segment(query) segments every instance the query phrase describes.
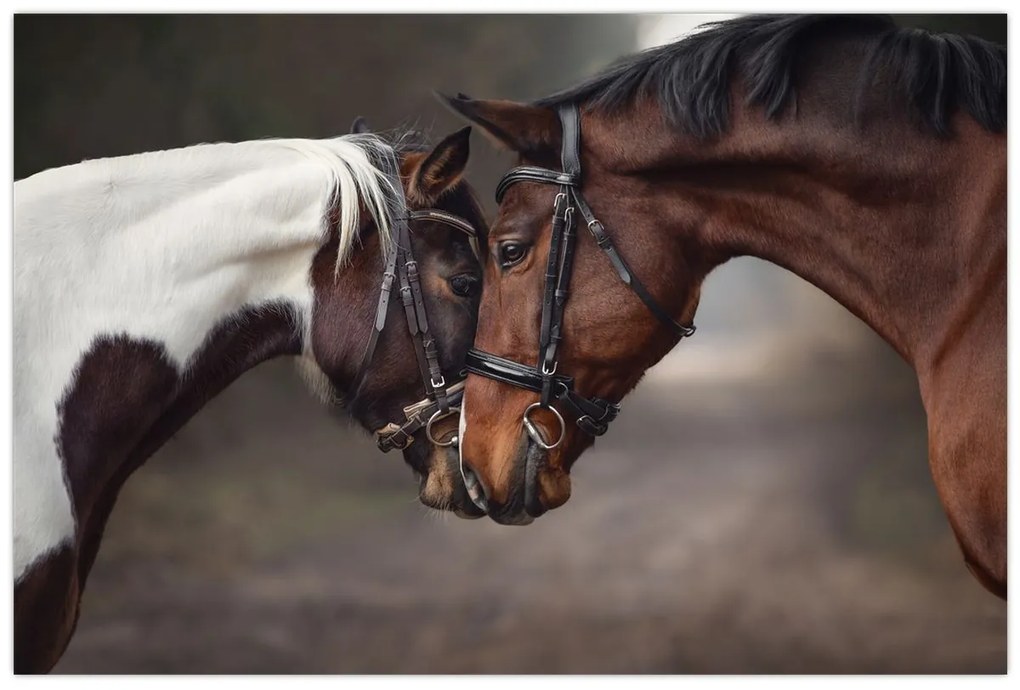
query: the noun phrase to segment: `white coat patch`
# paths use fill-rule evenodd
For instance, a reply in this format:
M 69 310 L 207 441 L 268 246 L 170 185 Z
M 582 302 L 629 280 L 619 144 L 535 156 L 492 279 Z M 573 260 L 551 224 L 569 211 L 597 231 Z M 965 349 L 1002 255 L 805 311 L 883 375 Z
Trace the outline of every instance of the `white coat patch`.
M 71 386 L 75 369 L 97 337 L 122 334 L 163 344 L 171 364 L 183 374 L 215 325 L 235 313 L 269 302 L 288 302 L 302 318 L 300 326 L 307 335 L 313 294 L 309 276 L 312 258 L 327 238 L 327 211 L 339 196 L 341 241 L 337 263 L 339 271 L 357 244 L 359 199 L 375 218 L 385 245 L 390 235 L 390 221 L 403 199 L 394 179 L 375 166 L 380 158 L 395 165 L 392 148 L 369 134 L 325 140 L 269 140 L 229 144 L 214 144 L 93 161 L 42 172 L 14 184 L 14 425 L 13 481 L 14 515 L 13 567 L 15 583 L 37 559 L 75 538 L 75 520 L 58 449 L 59 422 L 57 407 Z

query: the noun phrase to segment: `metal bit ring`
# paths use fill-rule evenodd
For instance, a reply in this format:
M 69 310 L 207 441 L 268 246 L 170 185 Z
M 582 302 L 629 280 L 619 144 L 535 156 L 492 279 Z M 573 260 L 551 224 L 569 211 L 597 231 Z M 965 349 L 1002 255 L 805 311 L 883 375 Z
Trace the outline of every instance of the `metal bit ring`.
M 545 406 L 540 402 L 535 402 L 527 407 L 523 416 L 523 424 L 529 436 L 538 446 L 544 450 L 552 450 L 560 445 L 565 435 L 565 423 L 560 413 L 552 406 Z M 559 434 L 557 440 L 551 444 L 545 441 L 540 430 L 537 425 L 530 420 L 530 413 L 536 408 L 545 409 L 551 412 L 557 420 L 560 428 Z
M 456 407 L 451 407 L 446 413 L 438 410 L 430 417 L 426 425 L 426 435 L 428 440 L 437 447 L 450 447 L 458 444 L 459 439 L 456 433 L 449 441 L 441 442 L 434 437 L 432 431 L 433 424 L 437 421 L 451 416 L 460 414 L 460 408 Z

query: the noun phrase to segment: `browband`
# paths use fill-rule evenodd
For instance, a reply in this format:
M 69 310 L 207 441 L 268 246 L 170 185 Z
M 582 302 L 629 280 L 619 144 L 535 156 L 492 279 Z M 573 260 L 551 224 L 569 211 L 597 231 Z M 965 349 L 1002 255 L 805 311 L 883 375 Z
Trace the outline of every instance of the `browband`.
M 469 222 L 455 215 L 436 209 L 424 209 L 422 210 L 410 211 L 407 215 L 408 221 L 425 220 L 429 220 L 445 224 L 458 230 L 473 238 L 477 238 L 478 234 L 476 230 Z
M 532 166 L 520 166 L 512 169 L 505 174 L 498 184 L 495 193 L 496 202 L 500 204 L 507 189 L 517 182 L 531 182 L 574 187 L 580 184 L 579 175 L 566 172 L 559 172 Z

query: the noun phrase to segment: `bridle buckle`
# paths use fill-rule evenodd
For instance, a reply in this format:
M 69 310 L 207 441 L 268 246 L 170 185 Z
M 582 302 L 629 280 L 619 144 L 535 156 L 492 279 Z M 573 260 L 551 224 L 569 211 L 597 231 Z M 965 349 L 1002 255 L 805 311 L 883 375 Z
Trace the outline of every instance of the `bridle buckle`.
M 577 426 L 590 435 L 595 436 L 602 436 L 608 429 L 608 424 L 603 422 L 599 422 L 589 415 L 586 414 L 578 418 L 576 421 Z
M 381 451 L 386 452 L 393 450 L 404 450 L 412 445 L 414 441 L 413 435 L 406 434 L 401 426 L 394 423 L 390 423 L 385 427 L 377 432 L 376 431 L 377 445 Z M 403 441 L 395 440 L 399 438 Z
M 587 223 L 589 231 L 597 243 L 599 247 L 603 248 L 610 244 L 611 240 L 602 223 L 597 219 L 593 219 Z

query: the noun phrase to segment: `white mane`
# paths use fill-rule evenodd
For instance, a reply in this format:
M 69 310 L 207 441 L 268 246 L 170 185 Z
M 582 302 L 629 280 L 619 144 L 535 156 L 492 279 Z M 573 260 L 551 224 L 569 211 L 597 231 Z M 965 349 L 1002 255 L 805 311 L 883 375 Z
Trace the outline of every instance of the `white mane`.
M 81 360 L 100 338 L 122 336 L 159 344 L 178 375 L 183 377 L 217 325 L 251 308 L 282 303 L 292 306 L 300 319 L 295 325 L 305 336 L 305 359 L 313 363 L 308 336 L 314 299 L 310 265 L 329 237 L 331 214 L 336 207 L 339 236 L 336 271 L 346 264 L 358 244 L 362 204 L 378 226 L 384 252 L 391 248 L 393 220 L 406 212 L 394 149 L 374 135 L 353 135 L 324 140 L 277 139 L 228 144 L 212 144 L 91 161 L 41 172 L 14 184 L 14 577 L 19 578 L 33 562 L 75 536 L 75 521 L 60 456 L 58 406 L 72 386 Z
M 383 257 L 390 250 L 392 243 L 392 225 L 397 214 L 404 214 L 405 199 L 399 180 L 399 167 L 392 147 L 374 134 L 355 134 L 328 140 L 283 139 L 264 142 L 292 148 L 311 158 L 321 161 L 330 178 L 333 191 L 325 211 L 338 201 L 340 205 L 339 226 L 340 240 L 336 263 L 337 272 L 348 262 L 358 237 L 360 202 L 365 204 L 379 230 Z M 328 220 L 324 211 L 324 223 Z

